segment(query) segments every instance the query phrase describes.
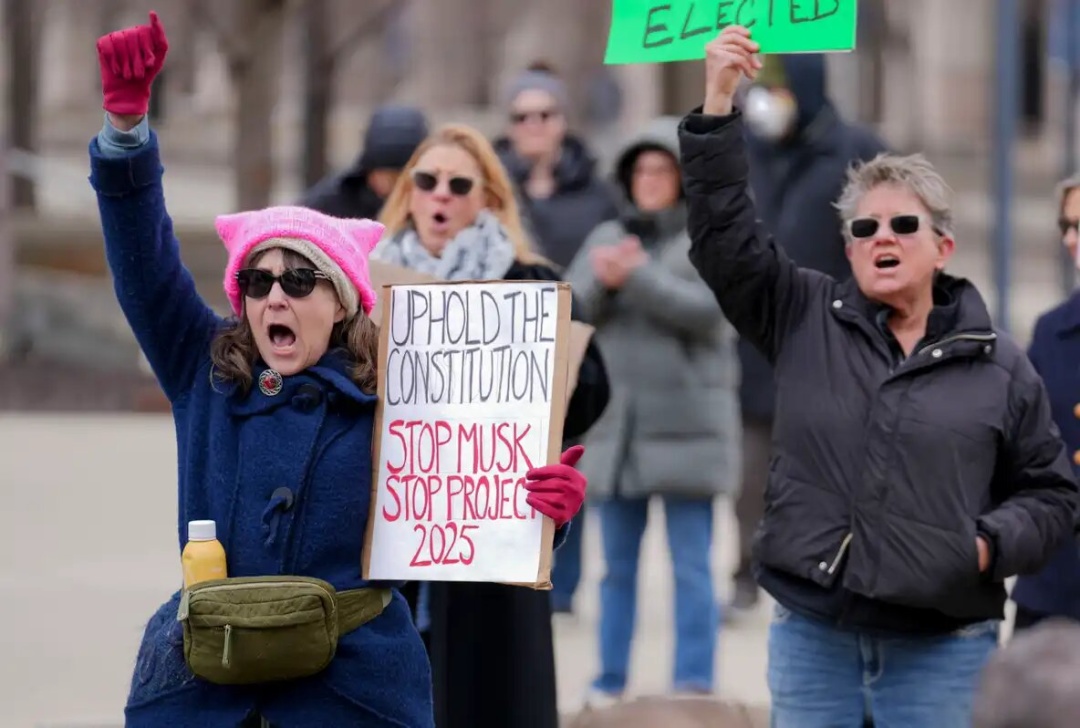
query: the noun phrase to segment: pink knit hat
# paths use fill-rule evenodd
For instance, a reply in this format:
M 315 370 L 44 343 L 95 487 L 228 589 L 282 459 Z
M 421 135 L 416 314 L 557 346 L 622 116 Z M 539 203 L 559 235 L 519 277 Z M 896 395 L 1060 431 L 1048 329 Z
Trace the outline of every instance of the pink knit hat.
M 229 254 L 224 276 L 224 289 L 236 315 L 241 315 L 242 307 L 241 294 L 236 275 L 253 254 L 275 247 L 291 250 L 310 260 L 315 267 L 327 275 L 335 288 L 339 299 L 351 318 L 360 308 L 369 315 L 378 297 L 370 281 L 368 256 L 383 235 L 384 225 L 371 220 L 335 218 L 307 208 L 294 206 L 276 206 L 260 210 L 220 215 L 215 219 L 215 227 Z

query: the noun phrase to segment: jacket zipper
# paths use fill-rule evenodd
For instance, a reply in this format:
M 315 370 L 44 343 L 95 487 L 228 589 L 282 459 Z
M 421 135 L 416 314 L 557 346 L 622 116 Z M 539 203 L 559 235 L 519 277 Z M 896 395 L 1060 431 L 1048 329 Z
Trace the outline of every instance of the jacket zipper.
M 966 340 L 986 342 L 996 341 L 997 336 L 994 332 L 990 332 L 985 334 L 957 334 L 921 347 L 918 353 L 920 355 L 931 349 L 949 344 L 957 341 Z
M 288 581 L 280 582 L 263 582 L 233 585 L 226 584 L 209 587 L 205 587 L 199 590 L 202 593 L 228 589 L 229 590 L 270 586 L 295 586 L 298 582 Z M 190 590 L 184 589 L 182 593 L 177 616 L 177 621 L 183 621 L 187 619 L 189 610 L 190 594 Z M 325 588 L 318 584 L 313 582 L 303 582 L 306 584 L 316 588 L 323 592 L 332 603 L 334 597 Z
M 849 532 L 843 540 L 831 564 L 827 566 L 826 573 L 830 574 L 830 575 L 834 573 L 847 549 L 853 537 L 853 533 Z

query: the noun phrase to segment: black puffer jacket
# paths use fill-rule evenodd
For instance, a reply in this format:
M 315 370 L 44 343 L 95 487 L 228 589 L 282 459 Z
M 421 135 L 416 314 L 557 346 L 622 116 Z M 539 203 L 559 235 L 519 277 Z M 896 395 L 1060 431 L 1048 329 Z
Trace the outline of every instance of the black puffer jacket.
M 562 270 L 568 267 L 586 238 L 598 225 L 617 216 L 617 192 L 612 185 L 598 177 L 596 173 L 596 161 L 583 142 L 569 135 L 564 141 L 562 152 L 554 171 L 556 187 L 553 196 L 543 199 L 530 198 L 526 191 L 526 184 L 531 168 L 529 162 L 516 154 L 509 140 L 505 138 L 498 139 L 494 144 L 497 153 L 513 182 L 522 204 L 523 217 L 539 250 Z
M 1002 617 L 1007 576 L 1035 572 L 1073 531 L 1078 493 L 1042 382 L 1021 349 L 1009 337 L 994 332 L 982 297 L 969 282 L 941 275 L 926 337 L 905 360 L 887 333 L 882 308 L 863 297 L 853 280 L 840 283 L 820 272 L 798 268 L 757 221 L 747 186 L 748 172 L 740 112 L 724 118 L 690 114 L 679 129 L 690 217 L 691 259 L 735 327 L 766 355 L 777 371 L 777 404 L 765 515 L 754 545 L 761 583 L 788 608 L 872 631 L 946 631 L 967 622 Z M 978 571 L 977 534 L 987 539 L 994 554 L 987 574 Z

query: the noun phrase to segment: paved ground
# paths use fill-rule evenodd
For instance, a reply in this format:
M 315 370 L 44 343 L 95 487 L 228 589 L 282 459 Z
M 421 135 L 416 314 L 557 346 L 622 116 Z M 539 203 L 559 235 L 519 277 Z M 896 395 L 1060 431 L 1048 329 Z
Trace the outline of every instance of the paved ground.
M 122 707 L 139 637 L 148 615 L 178 586 L 180 576 L 175 529 L 175 448 L 171 420 L 160 415 L 0 415 L 0 461 L 6 501 L 0 512 L 0 603 L 5 605 L 0 623 L 0 722 L 5 728 L 122 725 Z M 632 690 L 637 693 L 663 692 L 667 688 L 671 662 L 671 576 L 664 544 L 663 519 L 658 518 L 643 547 L 639 635 L 634 654 Z M 596 580 L 601 570 L 596 525 L 589 522 L 586 537 L 586 572 L 577 615 L 556 621 L 560 705 L 566 713 L 576 710 L 595 667 Z M 764 605 L 760 613 L 723 631 L 718 658 L 719 689 L 725 697 L 754 704 L 766 703 L 764 643 L 767 613 Z M 723 589 L 732 554 L 729 509 L 720 503 L 720 538 L 715 552 L 717 580 Z

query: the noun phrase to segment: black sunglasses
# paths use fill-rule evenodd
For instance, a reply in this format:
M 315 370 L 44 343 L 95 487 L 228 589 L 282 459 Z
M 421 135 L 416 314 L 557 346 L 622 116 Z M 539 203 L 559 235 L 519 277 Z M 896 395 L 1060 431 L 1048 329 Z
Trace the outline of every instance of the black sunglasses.
M 473 179 L 467 177 L 457 176 L 451 176 L 448 182 L 450 192 L 455 196 L 463 197 L 468 195 L 472 190 L 475 183 Z M 418 189 L 427 192 L 433 191 L 438 186 L 438 177 L 432 173 L 418 170 L 414 170 L 412 176 L 414 183 Z
M 890 229 L 897 235 L 910 235 L 916 233 L 920 229 L 921 219 L 918 215 L 899 215 L 892 217 L 889 222 Z M 852 238 L 861 239 L 872 237 L 878 232 L 881 221 L 875 218 L 858 218 L 851 221 L 849 228 Z M 939 235 L 943 233 L 935 226 L 931 226 L 932 230 Z
M 1070 230 L 1080 232 L 1080 220 L 1072 220 L 1063 217 L 1058 220 L 1058 226 L 1062 236 L 1066 235 Z
M 237 271 L 236 278 L 243 296 L 255 299 L 265 298 L 270 292 L 275 282 L 279 282 L 284 293 L 291 298 L 302 298 L 311 294 L 315 287 L 318 280 L 330 278 L 324 272 L 308 268 L 300 268 L 288 269 L 279 276 L 274 275 L 268 271 L 261 269 L 250 268 Z
M 558 111 L 550 109 L 526 112 L 514 112 L 510 114 L 511 122 L 516 125 L 522 124 L 534 118 L 541 122 L 546 122 L 558 115 Z

